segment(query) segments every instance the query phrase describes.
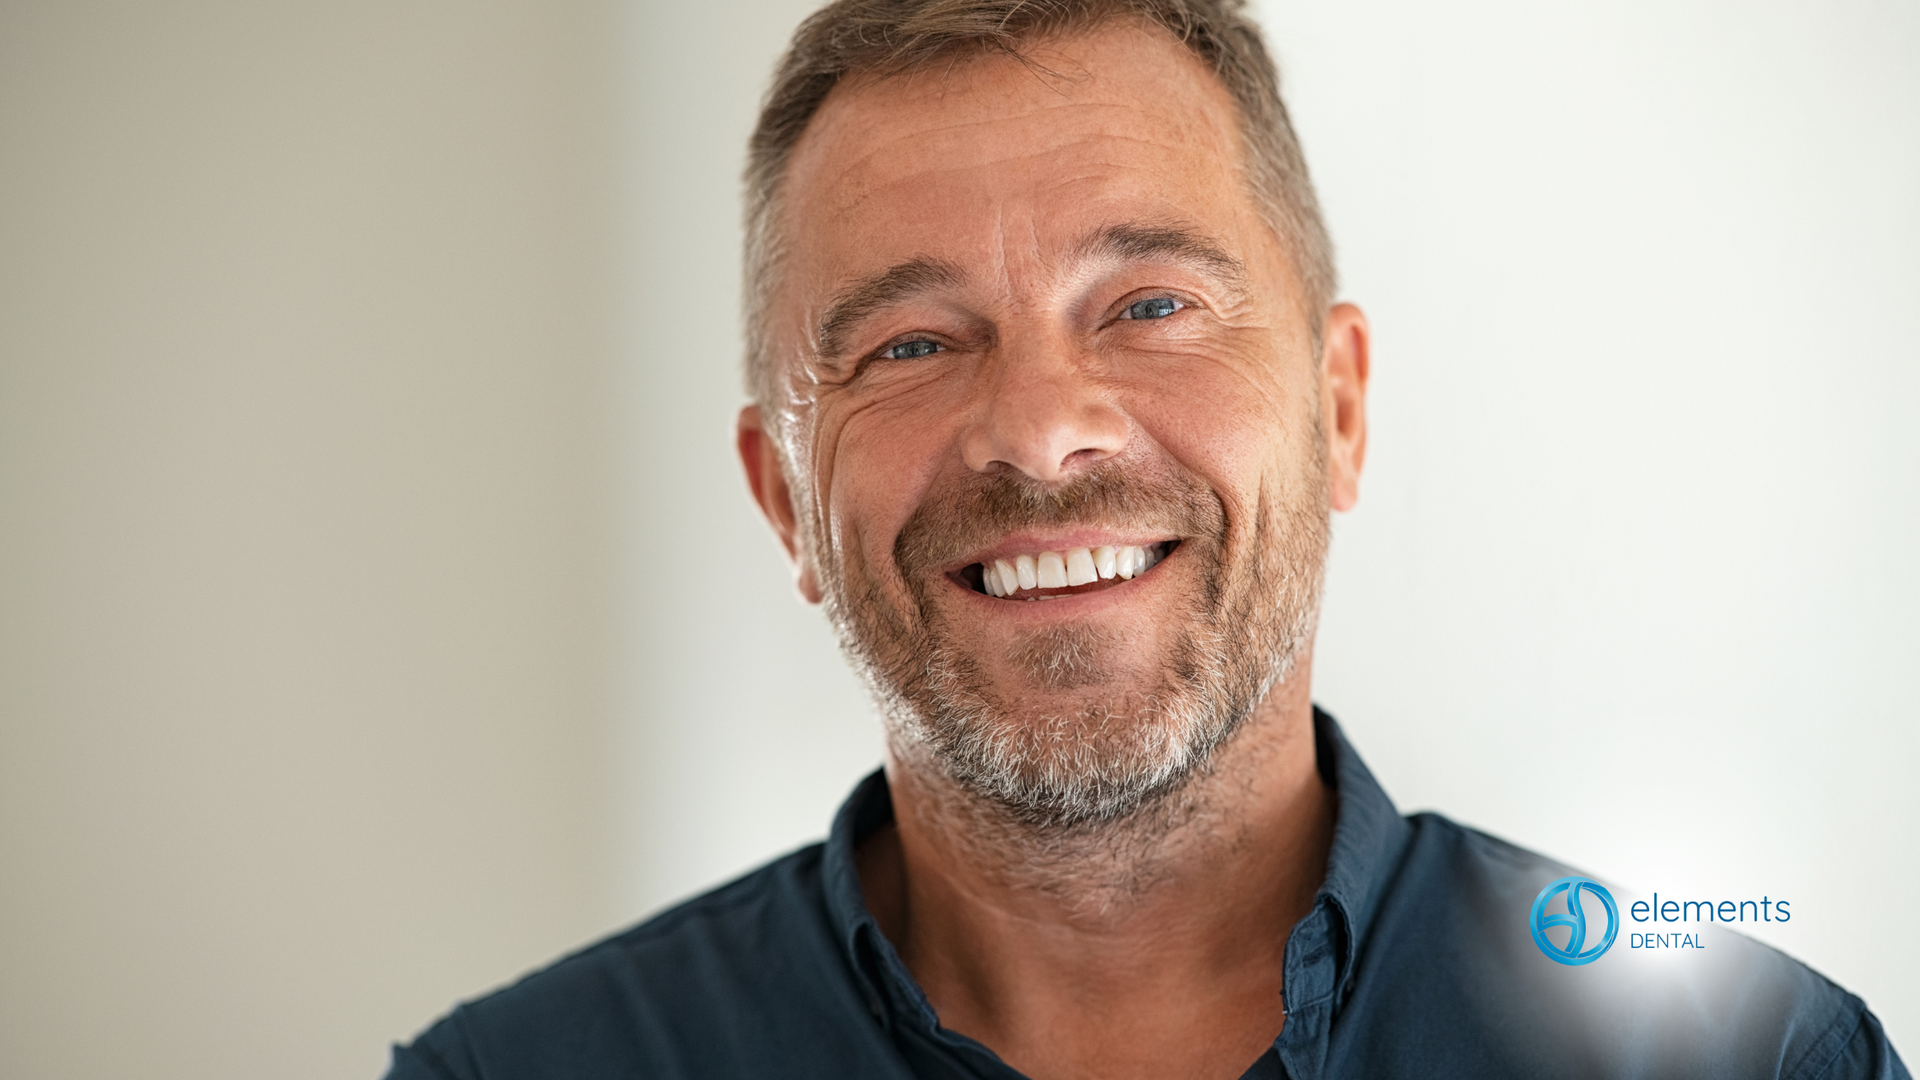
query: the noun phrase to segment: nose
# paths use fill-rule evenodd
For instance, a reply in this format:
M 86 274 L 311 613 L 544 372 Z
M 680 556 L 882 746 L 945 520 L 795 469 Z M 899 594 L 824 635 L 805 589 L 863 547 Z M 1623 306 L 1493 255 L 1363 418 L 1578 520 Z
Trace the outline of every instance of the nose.
M 1124 450 L 1132 427 L 1125 413 L 1113 402 L 1084 357 L 1078 356 L 1069 343 L 1060 340 L 1022 349 L 1002 348 L 984 373 L 982 398 L 961 443 L 966 466 L 981 473 L 999 466 L 1009 466 L 1042 483 L 1060 482 Z

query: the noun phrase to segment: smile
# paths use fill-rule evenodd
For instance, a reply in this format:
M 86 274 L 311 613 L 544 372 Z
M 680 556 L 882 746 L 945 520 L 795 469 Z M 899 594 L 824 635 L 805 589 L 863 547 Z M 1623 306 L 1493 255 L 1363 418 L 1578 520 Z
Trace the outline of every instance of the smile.
M 1014 600 L 1046 600 L 1100 590 L 1143 574 L 1171 553 L 1178 540 L 1144 545 L 1081 547 L 996 558 L 967 566 L 961 573 L 962 580 L 977 591 L 998 598 Z

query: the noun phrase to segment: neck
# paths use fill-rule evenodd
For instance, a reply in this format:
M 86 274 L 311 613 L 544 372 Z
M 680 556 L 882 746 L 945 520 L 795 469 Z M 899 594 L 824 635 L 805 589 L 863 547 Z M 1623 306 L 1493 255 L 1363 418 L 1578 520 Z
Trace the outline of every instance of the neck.
M 1332 800 L 1318 776 L 1305 664 L 1277 688 L 1206 768 L 1178 790 L 1129 820 L 1092 829 L 1035 831 L 967 792 L 910 752 L 889 755 L 887 771 L 897 820 L 861 847 L 858 866 L 870 909 L 949 1029 L 972 1035 L 1033 1076 L 1189 1074 L 1209 1053 L 1220 1058 L 1219 1075 L 1238 1076 L 1279 1032 L 1282 963 L 1287 934 L 1307 912 L 1324 873 L 1332 829 Z

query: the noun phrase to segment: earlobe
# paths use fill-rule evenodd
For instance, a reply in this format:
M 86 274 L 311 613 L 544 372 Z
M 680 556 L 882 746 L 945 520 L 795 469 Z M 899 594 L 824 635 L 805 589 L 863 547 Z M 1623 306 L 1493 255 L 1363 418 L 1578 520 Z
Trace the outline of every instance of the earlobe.
M 816 605 L 822 602 L 824 595 L 819 585 L 811 560 L 803 556 L 795 559 L 795 581 L 796 589 L 807 603 Z
M 736 446 L 754 499 L 785 551 L 794 570 L 797 590 L 808 603 L 818 604 L 823 596 L 799 530 L 790 487 L 775 439 L 766 429 L 760 408 L 747 404 L 739 413 L 736 424 Z
M 1370 330 L 1365 316 L 1357 306 L 1343 302 L 1330 308 L 1325 325 L 1322 365 L 1322 412 L 1328 455 L 1329 500 L 1334 510 L 1347 511 L 1357 504 L 1359 478 L 1364 461 L 1367 431 L 1365 401 L 1370 371 Z

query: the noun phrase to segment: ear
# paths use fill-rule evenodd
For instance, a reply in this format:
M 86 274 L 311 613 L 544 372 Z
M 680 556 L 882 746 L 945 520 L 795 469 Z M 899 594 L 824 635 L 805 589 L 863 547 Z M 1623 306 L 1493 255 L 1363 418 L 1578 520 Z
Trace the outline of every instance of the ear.
M 736 445 L 753 497 L 785 550 L 794 568 L 796 588 L 808 603 L 820 603 L 822 596 L 811 560 L 807 557 L 792 500 L 792 494 L 775 439 L 766 431 L 760 409 L 755 405 L 746 405 L 739 413 L 736 426 Z
M 1328 446 L 1329 497 L 1333 510 L 1347 511 L 1357 504 L 1359 478 L 1364 461 L 1367 434 L 1365 402 L 1370 369 L 1370 331 L 1365 315 L 1353 304 L 1339 303 L 1329 310 L 1324 328 L 1321 372 L 1322 414 Z

